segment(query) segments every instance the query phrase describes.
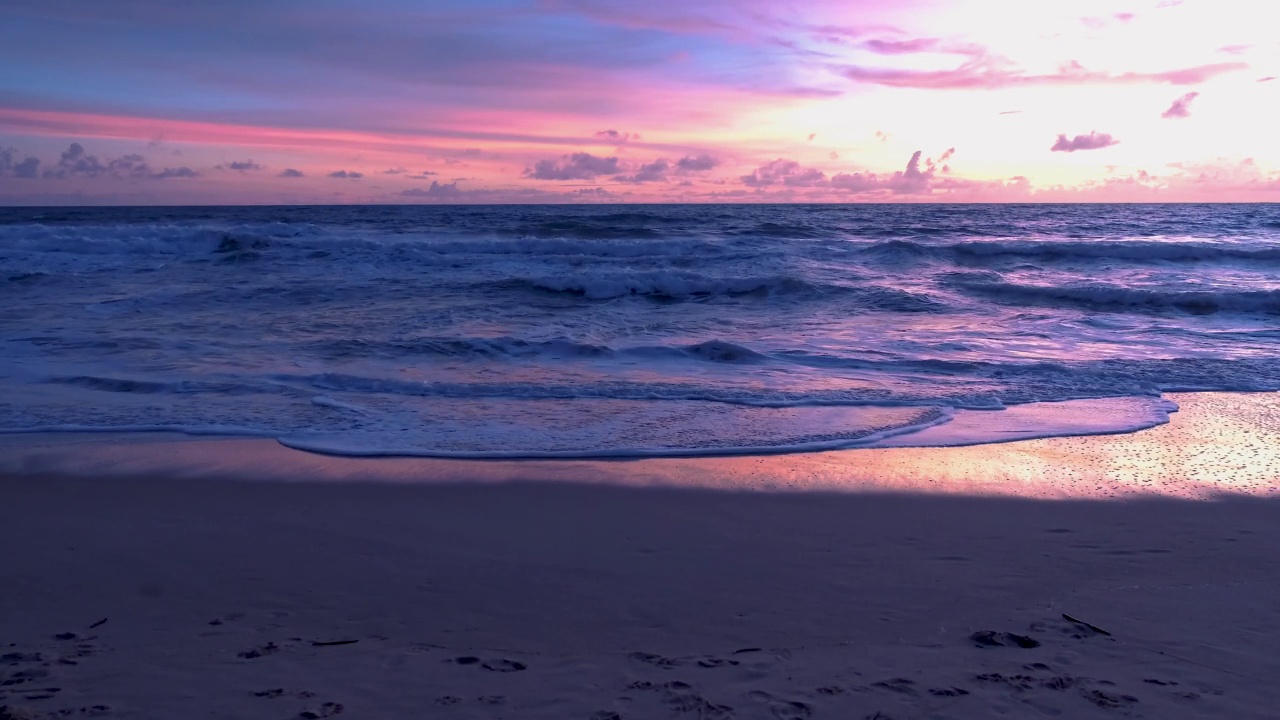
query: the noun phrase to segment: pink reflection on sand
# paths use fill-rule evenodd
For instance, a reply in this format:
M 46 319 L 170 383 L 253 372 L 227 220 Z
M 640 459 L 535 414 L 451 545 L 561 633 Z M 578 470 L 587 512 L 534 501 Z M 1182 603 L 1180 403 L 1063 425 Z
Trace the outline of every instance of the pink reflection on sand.
M 327 456 L 290 450 L 269 439 L 195 439 L 182 436 L 52 435 L 0 436 L 0 472 L 11 474 L 54 474 L 315 482 L 572 482 L 640 486 L 693 487 L 729 490 L 802 492 L 811 491 L 892 492 L 1067 498 L 1154 495 L 1204 499 L 1225 494 L 1280 496 L 1280 398 L 1275 393 L 1170 394 L 1182 408 L 1169 424 L 1132 434 L 1060 438 L 953 448 L 890 448 L 786 455 L 620 461 L 472 461 L 405 458 L 362 459 Z

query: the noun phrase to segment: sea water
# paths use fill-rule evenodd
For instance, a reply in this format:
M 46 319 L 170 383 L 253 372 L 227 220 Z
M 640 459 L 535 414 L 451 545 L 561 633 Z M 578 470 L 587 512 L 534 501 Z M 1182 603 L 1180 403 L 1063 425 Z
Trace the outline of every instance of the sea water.
M 273 437 L 292 447 L 339 454 L 480 457 L 586 457 L 724 454 L 890 445 L 983 443 L 1030 437 L 1134 431 L 1167 421 L 1175 407 L 1160 395 L 1175 390 L 1274 390 L 1280 388 L 1280 205 L 607 205 L 0 209 L 0 431 L 172 431 Z

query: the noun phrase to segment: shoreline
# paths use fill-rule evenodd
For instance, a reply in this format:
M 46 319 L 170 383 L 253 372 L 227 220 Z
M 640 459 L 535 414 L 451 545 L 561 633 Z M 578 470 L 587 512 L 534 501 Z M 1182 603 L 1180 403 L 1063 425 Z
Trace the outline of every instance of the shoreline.
M 1183 396 L 1186 418 L 1142 433 L 961 448 L 864 450 L 762 458 L 601 462 L 345 461 L 293 451 L 269 441 L 41 437 L 21 455 L 0 444 L 0 535 L 7 591 L 0 594 L 0 718 L 163 719 L 196 715 L 258 719 L 339 717 L 526 718 L 609 720 L 648 718 L 772 719 L 1061 717 L 1272 718 L 1280 695 L 1274 638 L 1280 635 L 1280 503 L 1273 396 Z M 1203 477 L 1216 466 L 1237 474 L 1212 488 Z M 1149 482 L 1171 467 L 1186 469 L 1178 478 Z M 1114 479 L 1096 488 L 1089 472 Z
M 1129 433 L 1071 436 L 945 447 L 887 447 L 772 454 L 683 457 L 584 459 L 464 459 L 408 457 L 351 457 L 296 450 L 268 438 L 191 436 L 174 433 L 41 433 L 0 435 L 0 475 L 24 475 L 116 477 L 162 476 L 167 478 L 378 483 L 407 483 L 544 481 L 653 487 L 682 487 L 766 491 L 854 491 L 986 494 L 1037 497 L 1123 497 L 1147 495 L 1206 498 L 1225 493 L 1275 497 L 1280 489 L 1280 392 L 1230 393 L 1167 393 L 1165 397 L 1181 406 L 1168 423 Z

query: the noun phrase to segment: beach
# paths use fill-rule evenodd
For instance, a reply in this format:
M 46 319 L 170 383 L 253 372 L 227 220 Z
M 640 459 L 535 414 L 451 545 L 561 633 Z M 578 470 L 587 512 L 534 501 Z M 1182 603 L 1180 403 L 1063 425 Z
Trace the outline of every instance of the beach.
M 1172 394 L 1182 408 L 1167 425 L 1128 435 L 1050 439 L 956 448 L 900 448 L 756 457 L 594 462 L 488 462 L 336 458 L 293 451 L 267 440 L 87 435 L 9 435 L 0 446 L 0 542 L 5 549 L 0 703 L 9 717 L 666 718 L 1275 717 L 1280 660 L 1273 643 L 1280 630 L 1280 508 L 1276 494 L 1277 401 L 1271 394 Z

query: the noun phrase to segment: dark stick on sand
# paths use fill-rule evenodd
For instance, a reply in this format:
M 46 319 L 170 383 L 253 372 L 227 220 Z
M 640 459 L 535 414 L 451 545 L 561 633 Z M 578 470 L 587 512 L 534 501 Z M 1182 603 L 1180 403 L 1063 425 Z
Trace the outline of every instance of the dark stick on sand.
M 350 639 L 348 640 L 324 641 L 314 641 L 311 645 L 319 647 L 343 645 L 353 644 L 359 641 L 355 639 Z
M 1083 621 L 1063 612 L 1062 617 L 1068 621 L 1082 625 L 1102 635 L 1111 636 L 1111 633 L 1101 628 L 1089 623 Z
M 100 620 L 94 623 L 89 626 L 90 629 L 96 628 L 106 623 L 109 619 L 104 617 Z

